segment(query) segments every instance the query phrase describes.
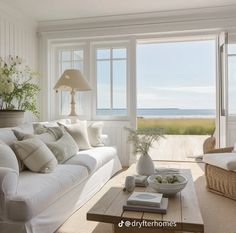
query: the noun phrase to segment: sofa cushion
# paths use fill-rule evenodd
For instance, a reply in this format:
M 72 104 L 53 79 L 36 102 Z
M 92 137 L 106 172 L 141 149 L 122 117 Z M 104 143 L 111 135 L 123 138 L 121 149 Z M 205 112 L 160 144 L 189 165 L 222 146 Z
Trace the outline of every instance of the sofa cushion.
M 79 151 L 76 155 L 65 162 L 65 164 L 70 164 L 86 166 L 89 169 L 90 173 L 95 171 L 108 162 L 114 158 L 117 154 L 117 152 L 115 148 L 113 147 L 97 147 L 89 150 Z
M 18 187 L 17 191 L 17 195 L 8 202 L 8 215 L 9 219 L 14 220 L 21 221 L 25 221 L 35 216 L 41 212 L 54 202 L 60 197 L 70 190 L 75 186 L 79 184 L 83 181 L 88 177 L 88 172 L 86 168 L 81 166 L 69 165 L 58 165 L 56 169 L 51 173 L 46 174 L 34 173 L 27 171 L 25 171 L 20 174 Z
M 208 164 L 216 166 L 226 170 L 229 170 L 236 171 L 236 153 L 217 153 L 213 154 L 205 154 L 203 157 L 203 161 Z
M 52 142 L 56 141 L 55 137 L 51 134 L 47 132 L 43 133 L 38 135 L 39 134 L 31 134 L 25 133 L 15 129 L 12 129 L 13 132 L 17 139 L 20 141 L 31 138 L 35 138 L 34 137 L 39 139 L 43 141 L 44 143 L 48 142 Z
M 88 136 L 87 125 L 87 121 L 78 121 L 77 123 L 68 125 L 64 125 L 58 122 L 59 125 L 64 126 L 65 130 L 73 137 L 77 144 L 79 148 L 79 149 L 86 150 L 91 148 L 91 147 Z
M 45 144 L 48 146 L 48 147 L 52 152 L 56 158 L 59 163 L 63 163 L 64 162 L 68 159 L 75 155 L 79 150 L 79 149 L 76 143 L 70 134 L 66 132 L 60 139 L 55 142 L 50 142 Z
M 57 165 L 57 161 L 55 157 L 48 147 L 39 139 L 35 138 L 31 138 L 21 141 L 15 142 L 13 146 L 14 150 L 17 155 L 30 170 L 34 172 L 41 172 L 45 173 L 52 172 L 55 168 Z
M 19 174 L 19 167 L 17 159 L 15 154 L 13 150 L 6 144 L 0 140 L 0 167 L 4 167 L 13 169 L 14 170 Z
M 88 131 L 88 135 L 90 143 L 92 146 L 97 147 L 104 146 L 104 144 L 102 140 L 102 129 L 104 124 L 102 123 L 104 122 L 94 122 L 90 124 L 87 129 Z

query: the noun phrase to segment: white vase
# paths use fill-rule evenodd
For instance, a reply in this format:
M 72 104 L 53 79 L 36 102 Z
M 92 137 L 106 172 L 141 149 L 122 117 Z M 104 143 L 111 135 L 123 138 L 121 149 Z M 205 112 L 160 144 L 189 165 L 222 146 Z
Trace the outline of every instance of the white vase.
M 143 175 L 148 176 L 154 173 L 155 169 L 154 164 L 150 156 L 148 155 L 141 155 L 137 163 L 136 167 L 136 171 L 139 175 Z

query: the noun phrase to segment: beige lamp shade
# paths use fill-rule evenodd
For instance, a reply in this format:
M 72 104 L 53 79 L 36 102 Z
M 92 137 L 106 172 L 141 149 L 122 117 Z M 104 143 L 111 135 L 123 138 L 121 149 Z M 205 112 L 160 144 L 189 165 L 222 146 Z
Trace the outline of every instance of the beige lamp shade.
M 81 70 L 73 69 L 68 69 L 64 71 L 64 72 L 54 87 L 55 90 L 66 90 L 70 91 L 73 90 L 84 91 L 88 91 L 92 89 L 88 82 L 81 72 L 79 71 Z
M 76 106 L 75 97 L 76 91 L 88 91 L 92 89 L 86 79 L 79 70 L 73 69 L 68 69 L 67 71 L 66 69 L 54 87 L 55 90 L 61 90 L 70 91 L 71 93 L 71 111 L 69 115 L 70 116 L 77 116 L 76 110 Z

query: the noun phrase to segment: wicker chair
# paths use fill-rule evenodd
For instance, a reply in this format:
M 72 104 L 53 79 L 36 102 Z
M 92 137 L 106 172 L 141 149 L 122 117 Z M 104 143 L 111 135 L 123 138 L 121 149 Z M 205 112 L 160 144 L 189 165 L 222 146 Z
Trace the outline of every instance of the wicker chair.
M 223 169 L 217 166 L 216 166 L 206 163 L 205 168 L 205 172 L 207 188 L 210 191 L 223 196 L 227 197 L 231 199 L 236 200 L 236 172 L 228 170 Z M 229 153 L 233 152 L 233 147 L 226 147 L 228 148 L 215 149 L 207 152 L 207 154 Z M 220 155 L 224 157 L 224 154 Z M 236 159 L 236 154 L 235 157 Z

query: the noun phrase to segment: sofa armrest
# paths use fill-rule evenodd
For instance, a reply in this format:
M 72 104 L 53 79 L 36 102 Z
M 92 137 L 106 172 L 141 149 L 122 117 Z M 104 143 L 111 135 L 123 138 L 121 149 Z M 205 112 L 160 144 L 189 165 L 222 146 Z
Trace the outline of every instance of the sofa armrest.
M 18 175 L 16 171 L 12 169 L 4 167 L 0 167 L 0 194 L 1 196 L 10 197 L 15 195 L 17 190 L 18 182 Z
M 109 136 L 105 134 L 102 134 L 101 137 L 102 142 L 104 145 L 105 146 L 109 146 L 110 145 Z
M 215 153 L 213 154 L 218 153 L 228 153 L 233 151 L 234 147 L 226 147 L 224 148 L 214 149 L 207 152 L 207 154 L 210 154 Z

